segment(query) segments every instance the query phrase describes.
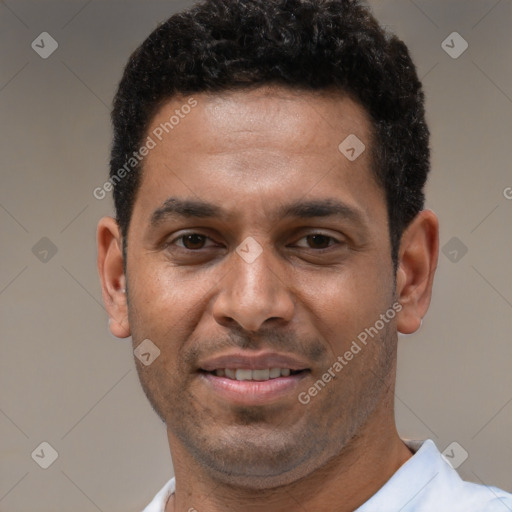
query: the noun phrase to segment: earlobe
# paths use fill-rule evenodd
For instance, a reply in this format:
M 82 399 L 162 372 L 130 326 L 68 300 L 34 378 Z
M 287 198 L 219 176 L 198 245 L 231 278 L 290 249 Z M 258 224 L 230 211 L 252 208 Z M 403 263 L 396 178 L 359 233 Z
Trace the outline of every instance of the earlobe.
M 399 255 L 399 266 L 397 271 L 396 288 L 397 298 L 403 308 L 397 316 L 397 330 L 404 334 L 410 334 L 418 330 L 430 304 L 434 276 L 438 259 L 438 221 L 436 215 L 430 210 L 423 210 L 413 219 L 403 234 L 401 241 Z
M 101 281 L 103 300 L 109 316 L 109 328 L 113 335 L 119 338 L 125 338 L 130 336 L 130 329 L 128 319 L 127 300 L 125 291 L 126 287 L 126 278 L 124 273 L 122 247 L 122 240 L 118 224 L 112 217 L 104 217 L 99 222 L 97 230 L 97 240 L 98 256 L 97 261 L 98 269 Z
M 128 323 L 126 317 L 124 320 L 118 321 L 112 318 L 109 318 L 108 327 L 113 336 L 120 339 L 130 337 L 130 331 Z

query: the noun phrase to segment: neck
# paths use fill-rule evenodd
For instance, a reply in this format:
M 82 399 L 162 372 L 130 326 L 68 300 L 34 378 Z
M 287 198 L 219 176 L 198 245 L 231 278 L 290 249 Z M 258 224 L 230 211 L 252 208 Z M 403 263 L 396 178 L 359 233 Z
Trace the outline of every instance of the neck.
M 206 469 L 198 465 L 181 447 L 178 441 L 169 432 L 169 441 L 173 458 L 176 481 L 176 492 L 167 503 L 166 512 L 186 512 L 195 510 L 207 512 L 222 512 L 227 508 L 252 512 L 282 512 L 296 509 L 300 503 L 301 509 L 322 512 L 333 511 L 333 503 L 337 512 L 350 512 L 355 510 L 377 492 L 412 454 L 399 437 L 396 429 L 392 404 L 386 403 L 381 406 L 354 439 L 340 452 L 319 469 L 290 484 L 270 489 L 257 489 L 237 488 L 217 479 Z

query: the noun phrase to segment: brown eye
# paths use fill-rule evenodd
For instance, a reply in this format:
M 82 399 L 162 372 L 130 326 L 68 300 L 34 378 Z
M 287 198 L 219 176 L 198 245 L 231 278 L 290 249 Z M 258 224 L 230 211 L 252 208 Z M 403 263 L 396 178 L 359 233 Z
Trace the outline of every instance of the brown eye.
M 308 235 L 306 238 L 308 244 L 311 248 L 318 249 L 322 249 L 330 247 L 330 242 L 332 241 L 332 237 L 320 234 L 315 234 L 313 235 Z
M 186 249 L 195 250 L 203 248 L 207 237 L 203 235 L 197 234 L 191 234 L 180 237 L 183 245 Z

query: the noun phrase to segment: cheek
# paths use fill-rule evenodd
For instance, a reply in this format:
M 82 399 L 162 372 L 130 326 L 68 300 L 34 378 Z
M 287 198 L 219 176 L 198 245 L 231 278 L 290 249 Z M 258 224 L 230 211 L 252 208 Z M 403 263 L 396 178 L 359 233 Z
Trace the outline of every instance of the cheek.
M 179 317 L 188 309 L 192 309 L 204 297 L 208 290 L 208 277 L 201 275 L 196 272 L 180 269 L 167 263 L 163 254 L 155 254 L 144 258 L 140 258 L 133 273 L 129 273 L 130 278 L 130 291 L 134 302 L 151 316 L 158 320 L 166 318 Z
M 130 323 L 133 339 L 139 342 L 143 339 L 148 338 L 154 341 L 159 347 L 166 360 L 169 353 L 174 353 L 192 333 L 200 318 L 204 307 L 204 301 L 210 285 L 208 280 L 197 276 L 186 275 L 165 264 L 159 264 L 149 261 L 140 261 L 138 265 L 130 275 L 134 275 L 133 279 L 129 279 Z
M 385 312 L 391 306 L 392 296 L 392 291 L 390 279 L 383 270 L 377 272 L 375 263 L 363 267 L 335 270 L 322 276 L 318 275 L 305 279 L 301 279 L 301 300 L 310 311 L 317 330 L 326 340 L 334 340 L 331 345 L 336 344 L 336 349 L 340 350 L 368 326 L 373 325 L 380 314 Z

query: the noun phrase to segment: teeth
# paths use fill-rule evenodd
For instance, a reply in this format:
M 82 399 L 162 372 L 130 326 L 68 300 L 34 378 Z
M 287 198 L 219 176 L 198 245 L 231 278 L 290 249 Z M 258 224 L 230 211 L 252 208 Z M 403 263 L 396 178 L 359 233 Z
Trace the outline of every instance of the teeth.
M 274 368 L 254 370 L 246 369 L 232 369 L 227 368 L 223 369 L 216 369 L 214 373 L 216 376 L 229 378 L 234 380 L 243 381 L 247 380 L 264 381 L 281 377 L 287 377 L 291 375 L 291 370 L 287 368 Z
M 237 369 L 236 372 L 236 380 L 241 381 L 248 380 L 252 380 L 252 371 L 249 369 Z
M 252 373 L 252 378 L 255 380 L 268 380 L 269 378 L 270 371 L 271 370 L 268 369 L 264 370 L 253 370 Z
M 272 378 L 276 378 L 281 376 L 281 369 L 279 368 L 271 368 L 269 372 L 269 377 Z

